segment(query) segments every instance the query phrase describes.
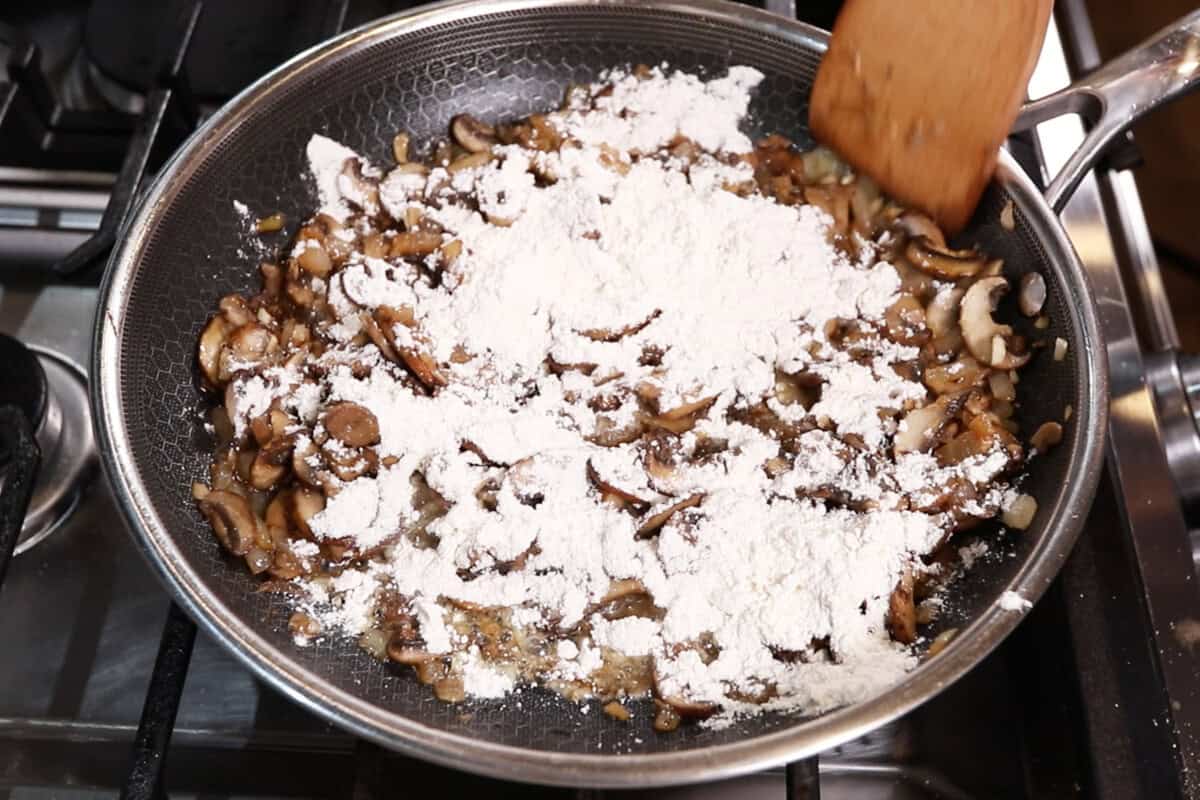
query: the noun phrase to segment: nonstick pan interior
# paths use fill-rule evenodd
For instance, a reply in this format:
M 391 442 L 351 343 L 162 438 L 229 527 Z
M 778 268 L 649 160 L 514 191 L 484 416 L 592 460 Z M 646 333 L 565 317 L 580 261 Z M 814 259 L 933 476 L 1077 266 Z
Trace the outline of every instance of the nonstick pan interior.
M 287 633 L 288 604 L 273 594 L 255 593 L 257 581 L 223 554 L 190 497 L 191 482 L 206 478 L 211 442 L 205 432 L 194 355 L 197 336 L 220 295 L 257 289 L 259 255 L 233 205 L 238 200 L 258 214 L 283 211 L 291 233 L 316 204 L 314 187 L 305 176 L 304 145 L 318 131 L 387 165 L 392 135 L 404 129 L 425 142 L 443 134 L 452 114 L 467 111 L 490 122 L 554 108 L 568 83 L 593 81 L 604 67 L 648 62 L 717 76 L 732 64 L 750 64 L 768 75 L 753 101 L 750 134 L 777 131 L 805 143 L 806 99 L 823 46 L 823 34 L 794 23 L 779 28 L 764 14 L 721 4 L 553 5 L 524 3 L 452 5 L 352 34 L 282 69 L 233 102 L 169 165 L 132 225 L 110 275 L 98 328 L 100 424 L 119 496 L 148 553 L 189 610 L 253 667 L 293 696 L 378 740 L 460 766 L 510 775 L 499 750 L 481 760 L 464 741 L 544 753 L 540 780 L 586 780 L 564 756 L 676 753 L 747 741 L 801 722 L 794 715 L 765 715 L 716 731 L 691 724 L 668 736 L 653 733 L 648 701 L 627 724 L 535 689 L 502 701 L 443 704 L 405 668 L 376 662 L 351 641 L 325 639 L 308 648 L 295 647 Z M 1026 436 L 1045 420 L 1062 420 L 1067 405 L 1074 409 L 1062 446 L 1035 461 L 1024 490 L 1037 497 L 1041 511 L 1028 532 L 1000 534 L 991 526 L 971 533 L 988 539 L 999 557 L 988 558 L 955 587 L 931 635 L 947 627 L 964 628 L 989 608 L 993 614 L 942 655 L 950 678 L 983 655 L 1013 624 L 993 607 L 1002 590 L 1024 579 L 1027 594 L 1038 595 L 1070 548 L 1078 523 L 1068 520 L 1090 496 L 1096 459 L 1097 391 L 1094 324 L 1081 277 L 1060 242 L 1049 245 L 1034 193 L 1012 182 L 992 185 L 970 229 L 960 238 L 1004 259 L 1009 278 L 1034 269 L 1047 276 L 1051 330 L 1036 333 L 1008 302 L 1000 313 L 1027 335 L 1069 342 L 1066 358 L 1057 362 L 1045 351 L 1022 373 L 1020 421 Z M 877 706 L 879 723 L 932 693 L 929 686 L 907 684 Z M 697 780 L 724 769 L 712 763 L 683 774 L 642 775 L 642 780 Z M 1015 200 L 1015 231 L 1000 226 L 1001 209 Z M 744 757 L 727 762 L 725 771 L 751 765 Z M 355 711 L 362 703 L 374 708 L 369 722 Z M 595 783 L 625 783 L 618 775 Z M 752 24 L 734 25 L 735 14 Z

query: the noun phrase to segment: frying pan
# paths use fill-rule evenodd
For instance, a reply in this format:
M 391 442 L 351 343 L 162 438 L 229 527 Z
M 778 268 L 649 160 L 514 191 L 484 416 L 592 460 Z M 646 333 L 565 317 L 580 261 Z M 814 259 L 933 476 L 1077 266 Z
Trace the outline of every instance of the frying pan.
M 809 26 L 720 0 L 613 2 L 606 0 L 476 0 L 437 4 L 372 23 L 308 51 L 258 81 L 211 118 L 166 165 L 128 223 L 103 284 L 93 354 L 93 393 L 104 462 L 121 509 L 150 561 L 179 602 L 202 627 L 267 683 L 325 718 L 383 745 L 454 767 L 522 781 L 612 787 L 689 782 L 725 777 L 813 754 L 874 729 L 928 699 L 974 666 L 1016 626 L 1021 616 L 997 605 L 1006 589 L 1036 601 L 1055 576 L 1078 534 L 1097 484 L 1108 408 L 1104 351 L 1085 275 L 1053 212 L 1101 150 L 1096 138 L 1052 186 L 1049 204 L 1006 152 L 964 241 L 1003 259 L 1010 280 L 1035 269 L 1046 279 L 1051 330 L 1036 333 L 1022 317 L 1009 320 L 1027 335 L 1067 341 L 1066 358 L 1037 357 L 1022 375 L 1020 421 L 1026 433 L 1073 408 L 1061 446 L 1033 461 L 1025 488 L 1041 507 L 1032 528 L 1019 534 L 981 531 L 1004 557 L 986 560 L 950 590 L 945 613 L 930 633 L 952 626 L 961 630 L 950 645 L 880 696 L 813 719 L 780 712 L 751 718 L 720 730 L 688 725 L 667 736 L 653 733 L 648 708 L 636 707 L 632 722 L 616 722 L 595 709 L 588 715 L 553 693 L 530 689 L 515 700 L 443 704 L 405 668 L 376 662 L 352 641 L 331 639 L 296 648 L 287 632 L 288 605 L 275 594 L 253 592 L 257 581 L 225 557 L 190 496 L 191 481 L 205 478 L 212 445 L 201 423 L 205 406 L 193 364 L 196 338 L 220 295 L 258 289 L 257 265 L 232 201 L 298 221 L 316 205 L 315 189 L 305 176 L 304 145 L 314 131 L 333 137 L 380 163 L 387 163 L 391 137 L 400 129 L 426 140 L 442 135 L 452 114 L 467 111 L 489 121 L 556 107 L 568 83 L 588 82 L 609 65 L 663 62 L 716 76 L 733 63 L 755 66 L 767 76 L 753 100 L 749 134 L 778 131 L 806 144 L 806 99 L 828 35 Z M 1154 82 L 1153 100 L 1177 93 L 1189 84 L 1177 31 L 1135 56 L 1154 64 L 1120 63 L 1106 77 L 1030 107 L 1027 124 L 1068 108 L 1097 111 L 1099 131 L 1108 138 L 1133 116 L 1109 104 L 1135 67 L 1177 76 Z M 1001 211 L 1012 203 L 1015 229 L 1000 225 Z

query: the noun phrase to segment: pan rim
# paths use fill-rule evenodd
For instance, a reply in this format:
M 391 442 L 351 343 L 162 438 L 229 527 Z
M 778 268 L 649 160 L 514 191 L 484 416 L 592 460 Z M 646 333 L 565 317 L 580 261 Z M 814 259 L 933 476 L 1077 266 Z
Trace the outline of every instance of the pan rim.
M 494 743 L 436 729 L 372 704 L 322 680 L 254 632 L 240 627 L 233 612 L 212 593 L 179 551 L 138 476 L 123 415 L 119 365 L 126 304 L 150 230 L 164 212 L 175 189 L 186 180 L 188 164 L 220 142 L 220 133 L 278 87 L 301 79 L 307 70 L 349 48 L 366 47 L 395 35 L 482 14 L 562 7 L 638 7 L 679 13 L 775 35 L 823 52 L 829 34 L 808 25 L 724 0 L 640 0 L 636 4 L 619 0 L 447 0 L 377 20 L 297 55 L 245 89 L 198 129 L 167 163 L 126 224 L 101 286 L 93 342 L 91 387 L 96 435 L 118 507 L 142 550 L 174 598 L 203 629 L 263 681 L 302 706 L 361 737 L 435 763 L 503 779 L 558 785 L 618 788 L 679 784 L 733 777 L 808 756 L 860 736 L 904 714 L 934 696 L 974 667 L 1015 628 L 1023 617 L 992 604 L 960 633 L 954 646 L 910 672 L 887 693 L 804 722 L 741 741 L 667 753 L 593 755 L 535 750 Z M 1075 543 L 1098 483 L 1108 411 L 1105 351 L 1086 273 L 1058 221 L 1014 159 L 1001 150 L 995 181 L 1012 195 L 1046 251 L 1048 269 L 1070 295 L 1067 306 L 1078 335 L 1079 374 L 1076 407 L 1068 481 L 1040 542 L 1004 589 L 1036 602 L 1053 580 Z

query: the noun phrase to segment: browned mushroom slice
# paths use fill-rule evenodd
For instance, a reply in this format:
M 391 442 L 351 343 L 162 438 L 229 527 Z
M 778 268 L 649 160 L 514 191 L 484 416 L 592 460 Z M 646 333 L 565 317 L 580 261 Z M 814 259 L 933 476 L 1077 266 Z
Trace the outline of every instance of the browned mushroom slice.
M 656 710 L 653 722 L 653 726 L 655 730 L 661 733 L 668 733 L 677 729 L 681 723 L 681 717 L 677 711 L 669 704 L 661 700 L 655 700 Z
M 616 342 L 627 336 L 639 333 L 661 315 L 661 310 L 656 309 L 645 319 L 639 322 L 630 324 L 617 329 L 586 329 L 579 331 L 580 334 L 594 341 L 607 342 Z
M 994 276 L 979 280 L 968 289 L 961 303 L 960 324 L 967 347 L 973 356 L 982 363 L 1000 369 L 1014 369 L 1024 365 L 1030 359 L 1030 354 L 1015 352 L 1016 339 L 1010 326 L 996 323 L 992 317 L 996 302 L 1010 288 L 1007 280 L 1002 277 Z
M 676 696 L 662 696 L 660 700 L 680 717 L 686 719 L 704 719 L 713 715 L 718 709 L 717 704 L 700 701 L 689 700 Z
M 658 416 L 659 419 L 674 421 L 688 418 L 706 411 L 716 400 L 718 396 L 714 395 L 693 401 L 684 403 L 666 411 L 661 412 Z
M 208 519 L 218 540 L 227 551 L 235 555 L 244 556 L 250 549 L 255 539 L 257 523 L 246 498 L 229 491 L 216 490 L 210 492 L 198 501 L 199 509 Z
M 253 488 L 263 491 L 271 489 L 286 475 L 292 452 L 292 443 L 287 439 L 277 439 L 259 450 L 250 468 L 250 483 Z
M 241 362 L 256 362 L 261 360 L 278 346 L 274 336 L 267 328 L 256 322 L 250 322 L 235 329 L 228 337 L 227 345 L 232 352 Z
M 925 321 L 928 328 L 935 337 L 942 337 L 957 329 L 959 321 L 960 307 L 965 291 L 959 288 L 946 288 L 938 292 L 928 304 L 925 311 Z
M 437 657 L 416 644 L 406 642 L 390 641 L 387 646 L 387 655 L 390 660 L 406 665 L 417 666 Z
M 924 451 L 930 448 L 947 423 L 958 412 L 966 398 L 960 395 L 943 395 L 931 404 L 909 411 L 902 419 L 900 429 L 895 435 L 893 443 L 895 454 Z
M 545 360 L 546 367 L 549 372 L 554 375 L 559 376 L 567 372 L 578 372 L 585 375 L 591 375 L 597 367 L 597 364 L 588 362 L 581 362 L 573 363 L 557 361 L 552 355 L 548 355 Z
M 304 488 L 298 488 L 290 494 L 292 519 L 298 529 L 307 537 L 312 537 L 313 533 L 308 523 L 315 515 L 323 510 L 325 505 L 325 496 L 317 491 Z
M 928 238 L 919 237 L 910 241 L 905 249 L 905 257 L 914 266 L 930 275 L 943 280 L 955 280 L 972 277 L 981 271 L 987 261 L 986 256 L 975 250 L 952 250 L 939 247 Z
M 389 247 L 389 256 L 394 257 L 426 256 L 435 252 L 443 244 L 443 234 L 425 231 L 409 231 L 398 234 L 392 238 Z
M 652 514 L 640 524 L 635 534 L 636 538 L 649 538 L 657 534 L 660 529 L 668 522 L 675 513 L 685 509 L 697 506 L 701 503 L 704 497 L 704 493 L 697 493 L 672 504 L 663 509 Z
M 903 293 L 897 299 L 885 312 L 884 319 L 887 334 L 892 341 L 902 345 L 919 346 L 929 339 L 930 333 L 926 323 L 925 309 L 918 298 L 909 293 Z
M 981 413 L 972 418 L 964 431 L 936 449 L 934 453 L 942 467 L 960 463 L 967 458 L 989 454 L 999 447 L 1006 451 L 1014 461 L 1022 456 L 1022 448 L 1012 433 L 1007 430 L 999 419 L 993 413 Z
M 325 248 L 315 243 L 309 243 L 309 245 L 299 252 L 295 257 L 297 265 L 306 272 L 316 277 L 324 279 L 328 277 L 333 268 L 333 262 Z
M 481 153 L 488 152 L 497 142 L 496 131 L 494 127 L 466 114 L 461 114 L 452 118 L 450 126 L 450 132 L 456 143 L 464 149 L 471 153 Z
M 481 167 L 491 162 L 494 156 L 489 152 L 470 153 L 453 160 L 445 169 L 452 175 L 465 170 Z M 487 215 L 490 222 L 494 224 L 502 224 L 506 227 L 512 224 L 512 220 L 503 220 L 492 215 Z
M 613 494 L 632 504 L 634 512 L 640 514 L 648 511 L 654 499 L 648 499 L 637 495 L 632 490 L 620 487 L 610 479 L 603 477 L 595 467 L 590 458 L 586 467 L 588 477 L 599 491 Z
M 238 295 L 227 295 L 219 301 L 218 306 L 227 321 L 233 326 L 240 326 L 253 321 L 253 316 L 246 304 L 245 299 Z
M 227 337 L 229 328 L 228 324 L 222 316 L 218 315 L 211 318 L 200 336 L 197 355 L 199 365 L 206 380 L 213 386 L 220 386 L 220 356 Z
M 363 447 L 379 443 L 380 433 L 376 417 L 370 410 L 358 404 L 350 402 L 342 402 L 327 407 L 321 418 L 321 422 L 331 436 L 349 447 Z
M 932 219 L 925 215 L 914 211 L 905 211 L 894 223 L 912 239 L 919 239 L 923 238 L 930 242 L 935 248 L 945 248 L 945 241 L 944 234 Z
M 379 306 L 374 313 L 374 319 L 388 342 L 404 364 L 422 384 L 431 389 L 435 389 L 447 385 L 447 380 L 442 374 L 436 362 L 429 354 L 410 346 L 398 343 L 394 325 L 400 325 L 413 329 L 415 323 L 411 309 L 399 309 L 389 306 Z
M 589 442 L 606 447 L 614 447 L 635 441 L 641 437 L 643 430 L 641 422 L 637 420 L 622 426 L 606 415 L 597 415 L 594 432 L 586 437 Z
M 913 594 L 913 579 L 911 571 L 906 570 L 889 598 L 886 626 L 892 638 L 903 644 L 912 644 L 916 639 L 916 611 Z
M 292 454 L 292 469 L 295 475 L 304 483 L 314 488 L 318 488 L 322 485 L 316 471 L 319 467 L 314 462 L 319 463 L 319 457 L 316 445 L 311 440 L 303 439 L 300 445 L 295 447 Z
M 969 356 L 962 356 L 957 360 L 948 364 L 932 364 L 926 367 L 923 378 L 925 385 L 938 395 L 957 394 L 981 384 L 988 375 L 988 369 L 982 366 L 974 359 Z
M 628 596 L 648 593 L 645 587 L 639 580 L 630 578 L 610 582 L 608 590 L 599 602 L 602 605 Z

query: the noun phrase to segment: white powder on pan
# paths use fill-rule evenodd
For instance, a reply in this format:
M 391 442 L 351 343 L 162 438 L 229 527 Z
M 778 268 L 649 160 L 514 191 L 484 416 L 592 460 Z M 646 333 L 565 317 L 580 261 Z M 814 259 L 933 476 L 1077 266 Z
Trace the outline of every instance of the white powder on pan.
M 553 154 L 496 146 L 492 163 L 453 175 L 392 173 L 381 182 L 380 205 L 397 219 L 415 207 L 463 245 L 437 285 L 414 279 L 396 264 L 357 255 L 327 284 L 328 301 L 343 319 L 321 331 L 335 342 L 321 358 L 319 389 L 300 399 L 287 376 L 238 378 L 239 427 L 279 396 L 312 424 L 320 405 L 350 400 L 371 410 L 380 426 L 377 456 L 391 465 L 343 484 L 310 525 L 317 539 L 350 541 L 357 552 L 387 546 L 368 570 L 343 573 L 344 590 L 313 594 L 331 626 L 357 633 L 369 627 L 380 582 L 409 598 L 429 652 L 456 654 L 468 695 L 498 698 L 514 688 L 513 676 L 481 659 L 454 630 L 447 601 L 513 609 L 564 631 L 588 620 L 593 641 L 557 643 L 557 675 L 582 679 L 599 666 L 603 648 L 630 656 L 651 655 L 660 693 L 737 712 L 799 707 L 818 712 L 880 692 L 916 663 L 913 654 L 890 640 L 883 624 L 889 595 L 901 576 L 944 537 L 943 519 L 907 509 L 902 499 L 956 477 L 987 482 L 1007 462 L 982 458 L 945 469 L 923 453 L 892 459 L 889 450 L 899 412 L 926 399 L 924 386 L 899 376 L 891 365 L 915 357 L 915 350 L 877 339 L 867 361 L 849 359 L 826 339 L 826 323 L 843 318 L 879 322 L 900 289 L 897 271 L 864 246 L 861 261 L 851 261 L 830 243 L 830 218 L 813 206 L 788 207 L 761 196 L 737 196 L 722 187 L 753 179 L 749 165 L 705 156 L 692 166 L 649 156 L 682 133 L 713 152 L 745 153 L 751 144 L 739 128 L 760 73 L 736 67 L 716 81 L 656 70 L 648 79 L 612 73 L 613 91 L 591 110 L 575 107 L 549 117 L 573 145 Z M 601 426 L 629 424 L 638 408 L 637 394 L 652 398 L 662 411 L 702 400 L 707 409 L 695 429 L 675 439 L 676 464 L 653 469 L 641 446 L 601 447 L 590 438 Z M 392 331 L 405 346 L 426 348 L 449 380 L 433 397 L 421 394 L 369 344 L 356 344 L 358 313 L 383 305 L 413 308 L 416 328 Z M 780 452 L 778 440 L 729 418 L 766 398 L 782 415 L 827 422 L 828 429 L 803 433 L 784 472 L 771 476 L 763 466 Z M 323 211 L 344 220 L 349 210 L 338 175 L 353 151 L 316 135 L 307 148 Z M 675 514 L 655 537 L 638 538 L 636 516 L 600 501 L 595 476 L 659 510 L 686 497 L 700 498 L 693 509 Z M 592 612 L 614 581 L 638 580 L 666 616 L 609 620 Z M 421 546 L 397 534 L 416 519 L 410 480 L 418 471 L 450 506 L 429 528 L 437 546 Z M 777 370 L 808 371 L 823 383 L 813 408 L 779 406 L 773 398 Z M 870 504 L 860 510 L 828 507 L 805 496 L 831 484 Z M 750 696 L 769 687 L 771 699 L 759 706 L 729 698 L 730 691 Z M 688 458 L 706 441 L 725 445 L 708 458 Z M 716 646 L 716 657 L 704 658 L 695 643 L 707 636 Z M 856 435 L 868 452 L 851 451 L 840 437 Z M 476 196 L 480 210 L 457 201 L 457 192 Z M 580 368 L 549 371 L 546 360 Z M 533 172 L 555 177 L 538 186 Z M 478 498 L 490 486 L 491 508 Z

